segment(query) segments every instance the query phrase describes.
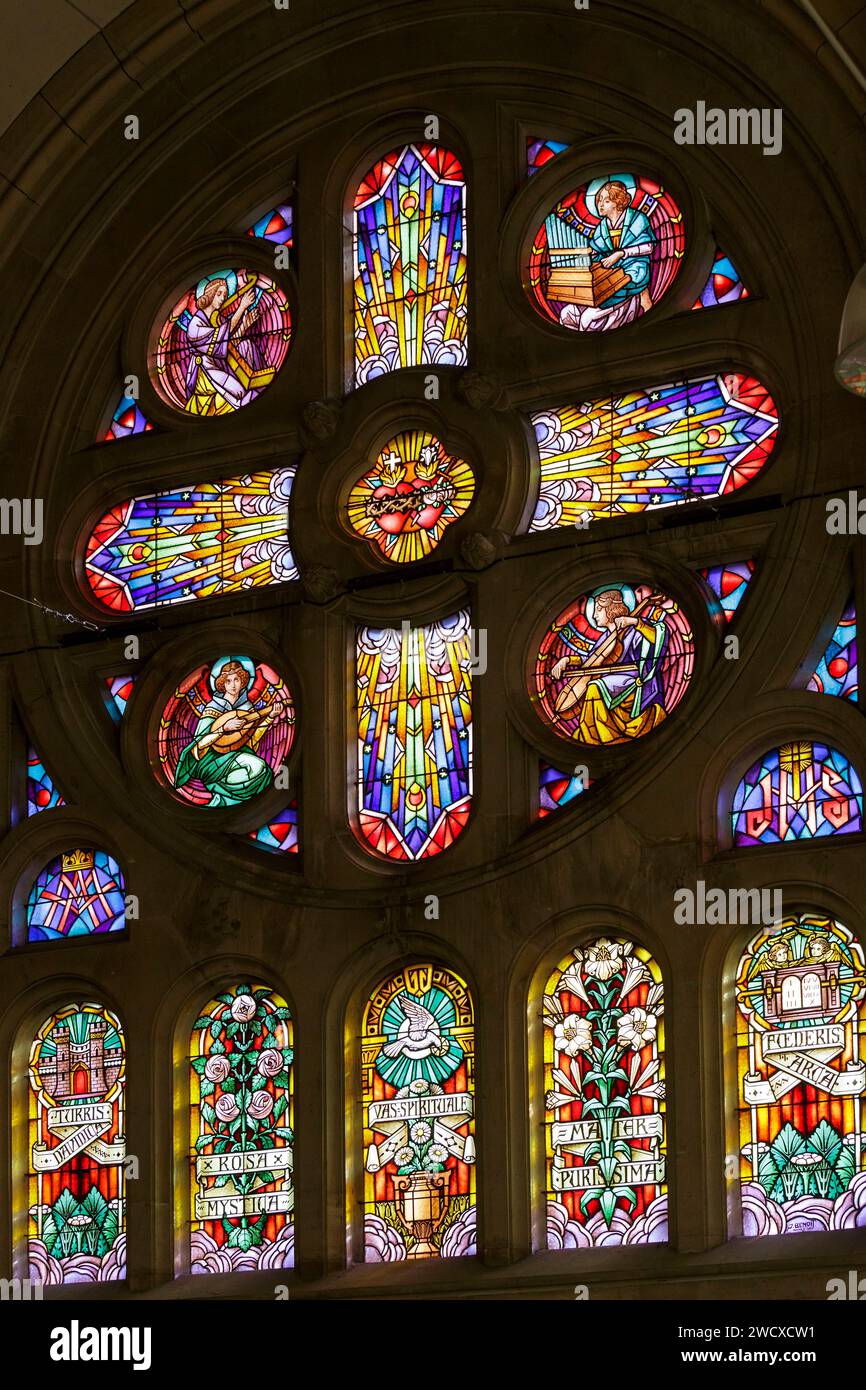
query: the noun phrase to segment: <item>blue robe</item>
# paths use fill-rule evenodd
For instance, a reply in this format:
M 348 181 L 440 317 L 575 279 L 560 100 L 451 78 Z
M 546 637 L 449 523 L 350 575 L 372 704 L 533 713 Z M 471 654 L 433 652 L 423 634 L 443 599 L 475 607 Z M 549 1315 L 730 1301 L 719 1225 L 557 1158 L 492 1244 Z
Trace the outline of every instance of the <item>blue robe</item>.
M 628 206 L 617 229 L 612 229 L 607 218 L 603 218 L 589 240 L 595 253 L 594 258 L 598 263 L 618 249 L 625 252 L 622 260 L 616 266 L 627 274 L 630 283 L 624 286 L 603 303 L 606 309 L 642 292 L 649 287 L 651 272 L 651 253 L 657 239 L 645 214 Z M 611 230 L 620 232 L 618 246 Z M 634 248 L 634 253 L 628 254 L 628 248 Z

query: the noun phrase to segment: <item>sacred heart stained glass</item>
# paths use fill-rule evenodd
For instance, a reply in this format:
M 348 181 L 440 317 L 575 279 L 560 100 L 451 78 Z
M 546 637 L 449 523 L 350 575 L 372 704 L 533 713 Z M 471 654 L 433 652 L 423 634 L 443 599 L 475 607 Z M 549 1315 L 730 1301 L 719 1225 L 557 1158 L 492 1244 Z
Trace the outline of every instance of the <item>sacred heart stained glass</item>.
M 247 655 L 224 655 L 189 672 L 170 697 L 161 716 L 158 738 L 160 771 L 179 799 L 198 807 L 229 807 L 250 801 L 273 787 L 278 775 L 287 779 L 286 761 L 295 737 L 295 713 L 291 695 L 281 676 L 264 662 L 256 663 Z
M 653 586 L 645 583 L 606 584 L 576 599 L 553 621 L 541 641 L 531 678 L 530 692 L 540 716 L 558 735 L 591 745 L 619 744 L 646 735 L 663 722 L 683 698 L 693 672 L 694 642 L 690 624 L 680 605 Z
M 166 401 L 176 409 L 198 417 L 224 416 L 247 406 L 271 384 L 285 361 L 292 337 L 292 321 L 287 296 L 267 275 L 241 267 L 211 271 L 181 295 L 162 325 L 150 365 L 155 386 Z
M 435 623 L 415 628 L 406 622 L 401 629 L 359 628 L 356 634 L 357 755 L 357 803 L 354 829 L 367 849 L 395 861 L 418 860 L 434 856 L 452 844 L 467 826 L 472 798 L 472 752 L 471 639 L 469 610 L 461 610 Z
M 534 234 L 527 272 L 529 300 L 541 316 L 575 332 L 608 331 L 634 322 L 661 300 L 679 273 L 685 246 L 684 218 L 671 193 L 653 179 L 630 172 L 602 174 L 563 197 L 550 211 Z
M 439 439 L 427 431 L 405 431 L 391 439 L 380 452 L 375 465 L 361 475 L 352 487 L 347 500 L 348 520 L 354 532 L 370 542 L 384 558 L 395 563 L 409 563 L 423 559 L 436 549 L 447 527 L 465 513 L 473 498 L 475 487 L 473 472 L 467 462 L 449 454 Z

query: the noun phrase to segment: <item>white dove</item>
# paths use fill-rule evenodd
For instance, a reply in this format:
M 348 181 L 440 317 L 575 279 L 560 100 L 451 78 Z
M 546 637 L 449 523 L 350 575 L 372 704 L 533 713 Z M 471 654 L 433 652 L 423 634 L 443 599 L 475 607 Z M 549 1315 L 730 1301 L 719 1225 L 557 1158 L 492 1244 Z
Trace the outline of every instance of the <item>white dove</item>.
M 403 1055 L 414 1060 L 421 1060 L 432 1055 L 444 1056 L 449 1050 L 449 1043 L 441 1037 L 439 1026 L 431 1012 L 416 1000 L 402 994 L 396 997 L 396 1001 L 404 1015 L 404 1020 L 400 1027 L 396 1038 L 381 1049 L 387 1057 L 395 1058 Z

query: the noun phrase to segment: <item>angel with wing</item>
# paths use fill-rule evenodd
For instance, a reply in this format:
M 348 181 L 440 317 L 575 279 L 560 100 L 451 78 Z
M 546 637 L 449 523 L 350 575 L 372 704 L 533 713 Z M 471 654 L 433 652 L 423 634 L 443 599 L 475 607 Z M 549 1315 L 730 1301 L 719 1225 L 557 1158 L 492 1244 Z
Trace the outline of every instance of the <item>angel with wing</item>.
M 186 710 L 191 740 L 181 752 L 174 775 L 174 785 L 178 790 L 198 781 L 210 794 L 209 806 L 228 806 L 251 800 L 273 784 L 272 762 L 279 762 L 280 753 L 272 745 L 280 724 L 293 721 L 293 712 L 279 685 L 268 681 L 253 702 L 247 693 L 253 676 L 243 662 L 230 658 L 223 662 L 212 677 L 212 692 L 205 705 L 192 699 L 195 687 L 187 693 Z M 278 742 L 286 744 L 283 736 Z
M 592 744 L 614 744 L 647 733 L 666 717 L 665 694 L 661 667 L 668 643 L 666 610 L 676 606 L 659 594 L 649 594 L 630 608 L 621 589 L 611 588 L 595 594 L 591 621 L 600 634 L 594 642 L 574 631 L 566 635 L 575 655 L 565 655 L 554 661 L 550 674 L 554 682 L 569 676 L 555 697 L 555 715 L 579 715 L 577 738 Z

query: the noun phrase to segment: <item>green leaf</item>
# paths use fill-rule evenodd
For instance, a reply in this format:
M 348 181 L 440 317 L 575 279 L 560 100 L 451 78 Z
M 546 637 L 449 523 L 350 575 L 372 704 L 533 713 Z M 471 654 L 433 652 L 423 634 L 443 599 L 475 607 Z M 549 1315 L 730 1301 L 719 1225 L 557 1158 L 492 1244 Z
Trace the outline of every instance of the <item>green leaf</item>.
M 607 1189 L 602 1192 L 600 1199 L 600 1203 L 601 1211 L 607 1226 L 610 1227 L 616 1209 L 617 1199 L 613 1191 Z
M 192 1030 L 195 1031 L 211 1027 L 214 1021 L 211 1015 L 203 1015 L 198 1018 L 192 1026 Z
M 587 1114 L 605 1108 L 603 1102 L 597 1098 L 593 1098 L 586 1101 L 585 1100 L 582 1109 L 582 1114 Z

